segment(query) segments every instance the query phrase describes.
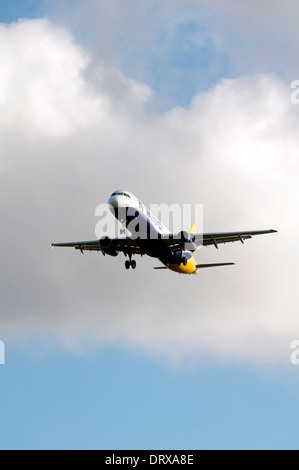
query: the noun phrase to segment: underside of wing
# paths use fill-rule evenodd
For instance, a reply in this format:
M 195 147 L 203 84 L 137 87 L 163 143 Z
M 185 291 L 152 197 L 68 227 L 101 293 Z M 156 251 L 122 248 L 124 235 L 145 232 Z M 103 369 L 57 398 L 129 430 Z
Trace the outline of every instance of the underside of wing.
M 135 241 L 128 237 L 126 238 L 118 238 L 112 239 L 106 238 L 106 243 L 108 239 L 109 246 L 108 248 L 112 247 L 119 252 L 123 252 L 125 254 L 139 255 L 143 255 L 145 253 L 136 245 Z M 52 243 L 52 250 L 56 247 L 67 247 L 74 248 L 81 251 L 82 253 L 85 251 L 94 251 L 101 252 L 105 255 L 105 246 L 101 240 L 95 240 L 91 241 L 85 241 L 62 243 Z
M 214 245 L 218 250 L 218 245 L 221 244 L 239 242 L 244 243 L 244 241 L 250 239 L 256 235 L 260 235 L 276 233 L 276 230 L 263 230 L 261 231 L 251 231 L 235 232 L 213 233 L 207 233 L 203 234 L 195 235 L 195 241 L 199 246 L 201 245 L 205 246 Z
M 261 235 L 268 234 L 277 233 L 277 230 L 273 230 L 251 231 L 229 232 L 212 233 L 196 234 L 190 234 L 190 241 L 195 243 L 196 247 L 214 245 L 218 250 L 218 245 L 228 243 L 240 242 L 244 244 L 245 240 L 251 239 L 253 237 L 257 235 Z M 170 234 L 162 237 L 163 243 L 174 251 L 180 252 L 184 245 L 180 239 L 179 241 L 179 235 Z M 187 242 L 185 246 L 187 250 L 189 245 L 191 244 Z
M 57 243 L 53 243 L 52 246 L 52 250 L 56 247 L 65 247 L 74 248 L 80 250 L 100 251 L 102 251 L 99 243 L 99 239 L 94 241 L 83 241 L 77 242 Z
M 102 240 L 108 241 L 109 247 L 111 247 L 118 252 L 122 252 L 126 255 L 144 255 L 145 253 L 136 243 L 131 237 L 119 238 L 110 239 L 108 236 L 101 240 L 60 243 L 56 243 L 52 244 L 52 248 L 59 247 L 71 247 L 82 252 L 87 251 L 95 251 L 104 253 L 108 253 Z M 264 230 L 262 231 L 232 232 L 196 234 L 192 234 L 191 236 L 194 249 L 188 247 L 188 243 L 185 245 L 188 250 L 195 251 L 196 247 L 214 245 L 218 250 L 219 244 L 235 242 L 240 242 L 244 243 L 245 240 L 250 239 L 254 236 L 266 234 L 277 233 L 277 230 Z M 178 235 L 170 234 L 166 236 L 163 236 L 161 240 L 152 241 L 153 245 L 161 242 L 174 252 L 180 252 L 184 249 L 184 244 L 178 237 Z

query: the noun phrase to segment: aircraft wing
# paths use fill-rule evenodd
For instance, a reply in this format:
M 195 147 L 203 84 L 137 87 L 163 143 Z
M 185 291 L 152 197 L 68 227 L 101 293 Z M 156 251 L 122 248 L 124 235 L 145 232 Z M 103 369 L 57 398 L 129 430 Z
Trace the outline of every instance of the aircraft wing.
M 52 243 L 52 250 L 56 247 L 65 247 L 74 248 L 81 251 L 82 254 L 85 251 L 95 251 L 104 253 L 100 245 L 99 240 L 95 240 L 93 241 L 85 241 L 62 243 Z M 111 241 L 118 251 L 126 254 L 130 253 L 133 255 L 144 255 L 145 253 L 136 245 L 135 241 L 128 237 L 126 238 L 119 238 L 111 239 Z
M 214 245 L 218 250 L 218 245 L 220 244 L 239 241 L 243 243 L 246 240 L 251 238 L 256 235 L 268 234 L 278 232 L 275 230 L 264 230 L 262 231 L 232 232 L 215 233 L 195 234 L 191 237 L 195 239 L 195 244 L 198 246 L 205 246 Z M 124 238 L 116 238 L 111 240 L 111 241 L 118 251 L 127 254 L 131 253 L 133 255 L 145 255 L 144 251 L 136 245 L 135 241 L 129 237 Z M 79 250 L 83 253 L 85 251 L 92 251 L 103 252 L 98 239 L 92 241 L 85 241 L 62 243 L 56 243 L 52 244 L 52 248 L 59 247 L 70 247 Z M 169 247 L 172 251 L 177 252 L 181 251 L 182 247 L 178 239 L 178 235 L 169 234 L 169 235 L 162 237 L 163 243 Z M 153 245 L 158 242 L 153 240 Z
M 277 230 L 270 230 L 254 231 L 226 232 L 214 233 L 194 234 L 190 235 L 195 241 L 197 247 L 201 246 L 205 246 L 214 245 L 218 250 L 218 245 L 221 244 L 233 242 L 240 242 L 244 243 L 245 240 L 250 239 L 254 236 L 266 234 L 277 233 Z M 178 235 L 171 234 L 163 237 L 163 242 L 170 247 L 174 251 L 180 251 L 182 247 L 178 239 Z
M 254 231 L 234 232 L 214 233 L 210 233 L 195 235 L 195 241 L 199 246 L 201 245 L 205 246 L 214 245 L 218 250 L 218 245 L 233 242 L 239 242 L 244 243 L 245 240 L 250 239 L 254 236 L 266 234 L 277 233 L 277 230 L 264 230 L 260 231 Z

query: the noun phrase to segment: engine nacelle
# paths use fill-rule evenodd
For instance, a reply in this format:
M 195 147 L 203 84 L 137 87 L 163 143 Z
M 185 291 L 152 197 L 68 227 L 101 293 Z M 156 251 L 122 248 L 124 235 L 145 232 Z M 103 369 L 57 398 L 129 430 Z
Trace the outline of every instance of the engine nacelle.
M 197 245 L 196 245 L 194 237 L 187 232 L 185 231 L 183 231 L 178 234 L 177 238 L 182 248 L 182 249 L 190 251 L 196 251 L 197 249 Z
M 99 240 L 99 244 L 103 253 L 114 257 L 118 256 L 119 253 L 113 241 L 110 237 L 106 236 L 107 237 L 104 237 Z
M 187 243 L 189 241 L 190 237 L 189 233 L 185 231 L 183 231 L 178 234 L 178 239 L 180 242 L 181 243 Z

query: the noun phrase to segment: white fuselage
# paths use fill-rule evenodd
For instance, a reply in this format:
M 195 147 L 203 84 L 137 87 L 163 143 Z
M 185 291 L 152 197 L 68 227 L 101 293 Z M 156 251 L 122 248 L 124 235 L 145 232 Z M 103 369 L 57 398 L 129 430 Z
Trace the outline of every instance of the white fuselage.
M 138 233 L 134 238 L 138 246 L 150 257 L 158 258 L 165 266 L 174 271 L 183 274 L 197 274 L 198 272 L 193 254 L 189 251 L 182 251 L 182 253 L 173 253 L 161 242 L 159 245 L 158 240 L 171 234 L 168 228 L 140 201 L 131 193 L 124 191 L 117 191 L 109 198 L 108 202 L 114 215 L 132 235 L 133 230 L 129 230 L 132 226 L 136 227 L 132 221 L 137 217 L 138 219 Z M 183 256 L 188 260 L 186 266 L 179 262 Z M 153 243 L 154 239 L 158 243 Z
M 139 213 L 141 223 L 150 224 L 152 232 L 156 232 L 161 235 L 169 235 L 170 233 L 169 229 L 160 221 L 157 218 L 148 208 L 131 193 L 123 191 L 116 192 L 109 198 L 108 203 L 112 208 L 113 213 L 120 222 L 127 226 L 128 222 L 126 215 L 132 216 L 135 211 Z

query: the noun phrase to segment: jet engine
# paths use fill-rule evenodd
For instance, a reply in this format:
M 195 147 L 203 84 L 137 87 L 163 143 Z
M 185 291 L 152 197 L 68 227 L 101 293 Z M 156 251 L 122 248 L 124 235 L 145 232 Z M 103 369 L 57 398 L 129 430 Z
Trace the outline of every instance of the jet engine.
M 116 257 L 119 253 L 119 252 L 116 247 L 113 240 L 109 237 L 107 236 L 105 237 L 104 237 L 99 240 L 99 244 L 103 253 L 108 255 L 111 256 Z
M 187 250 L 192 252 L 197 250 L 197 245 L 196 245 L 194 236 L 185 231 L 183 231 L 178 234 L 177 238 L 182 248 L 182 249 Z

